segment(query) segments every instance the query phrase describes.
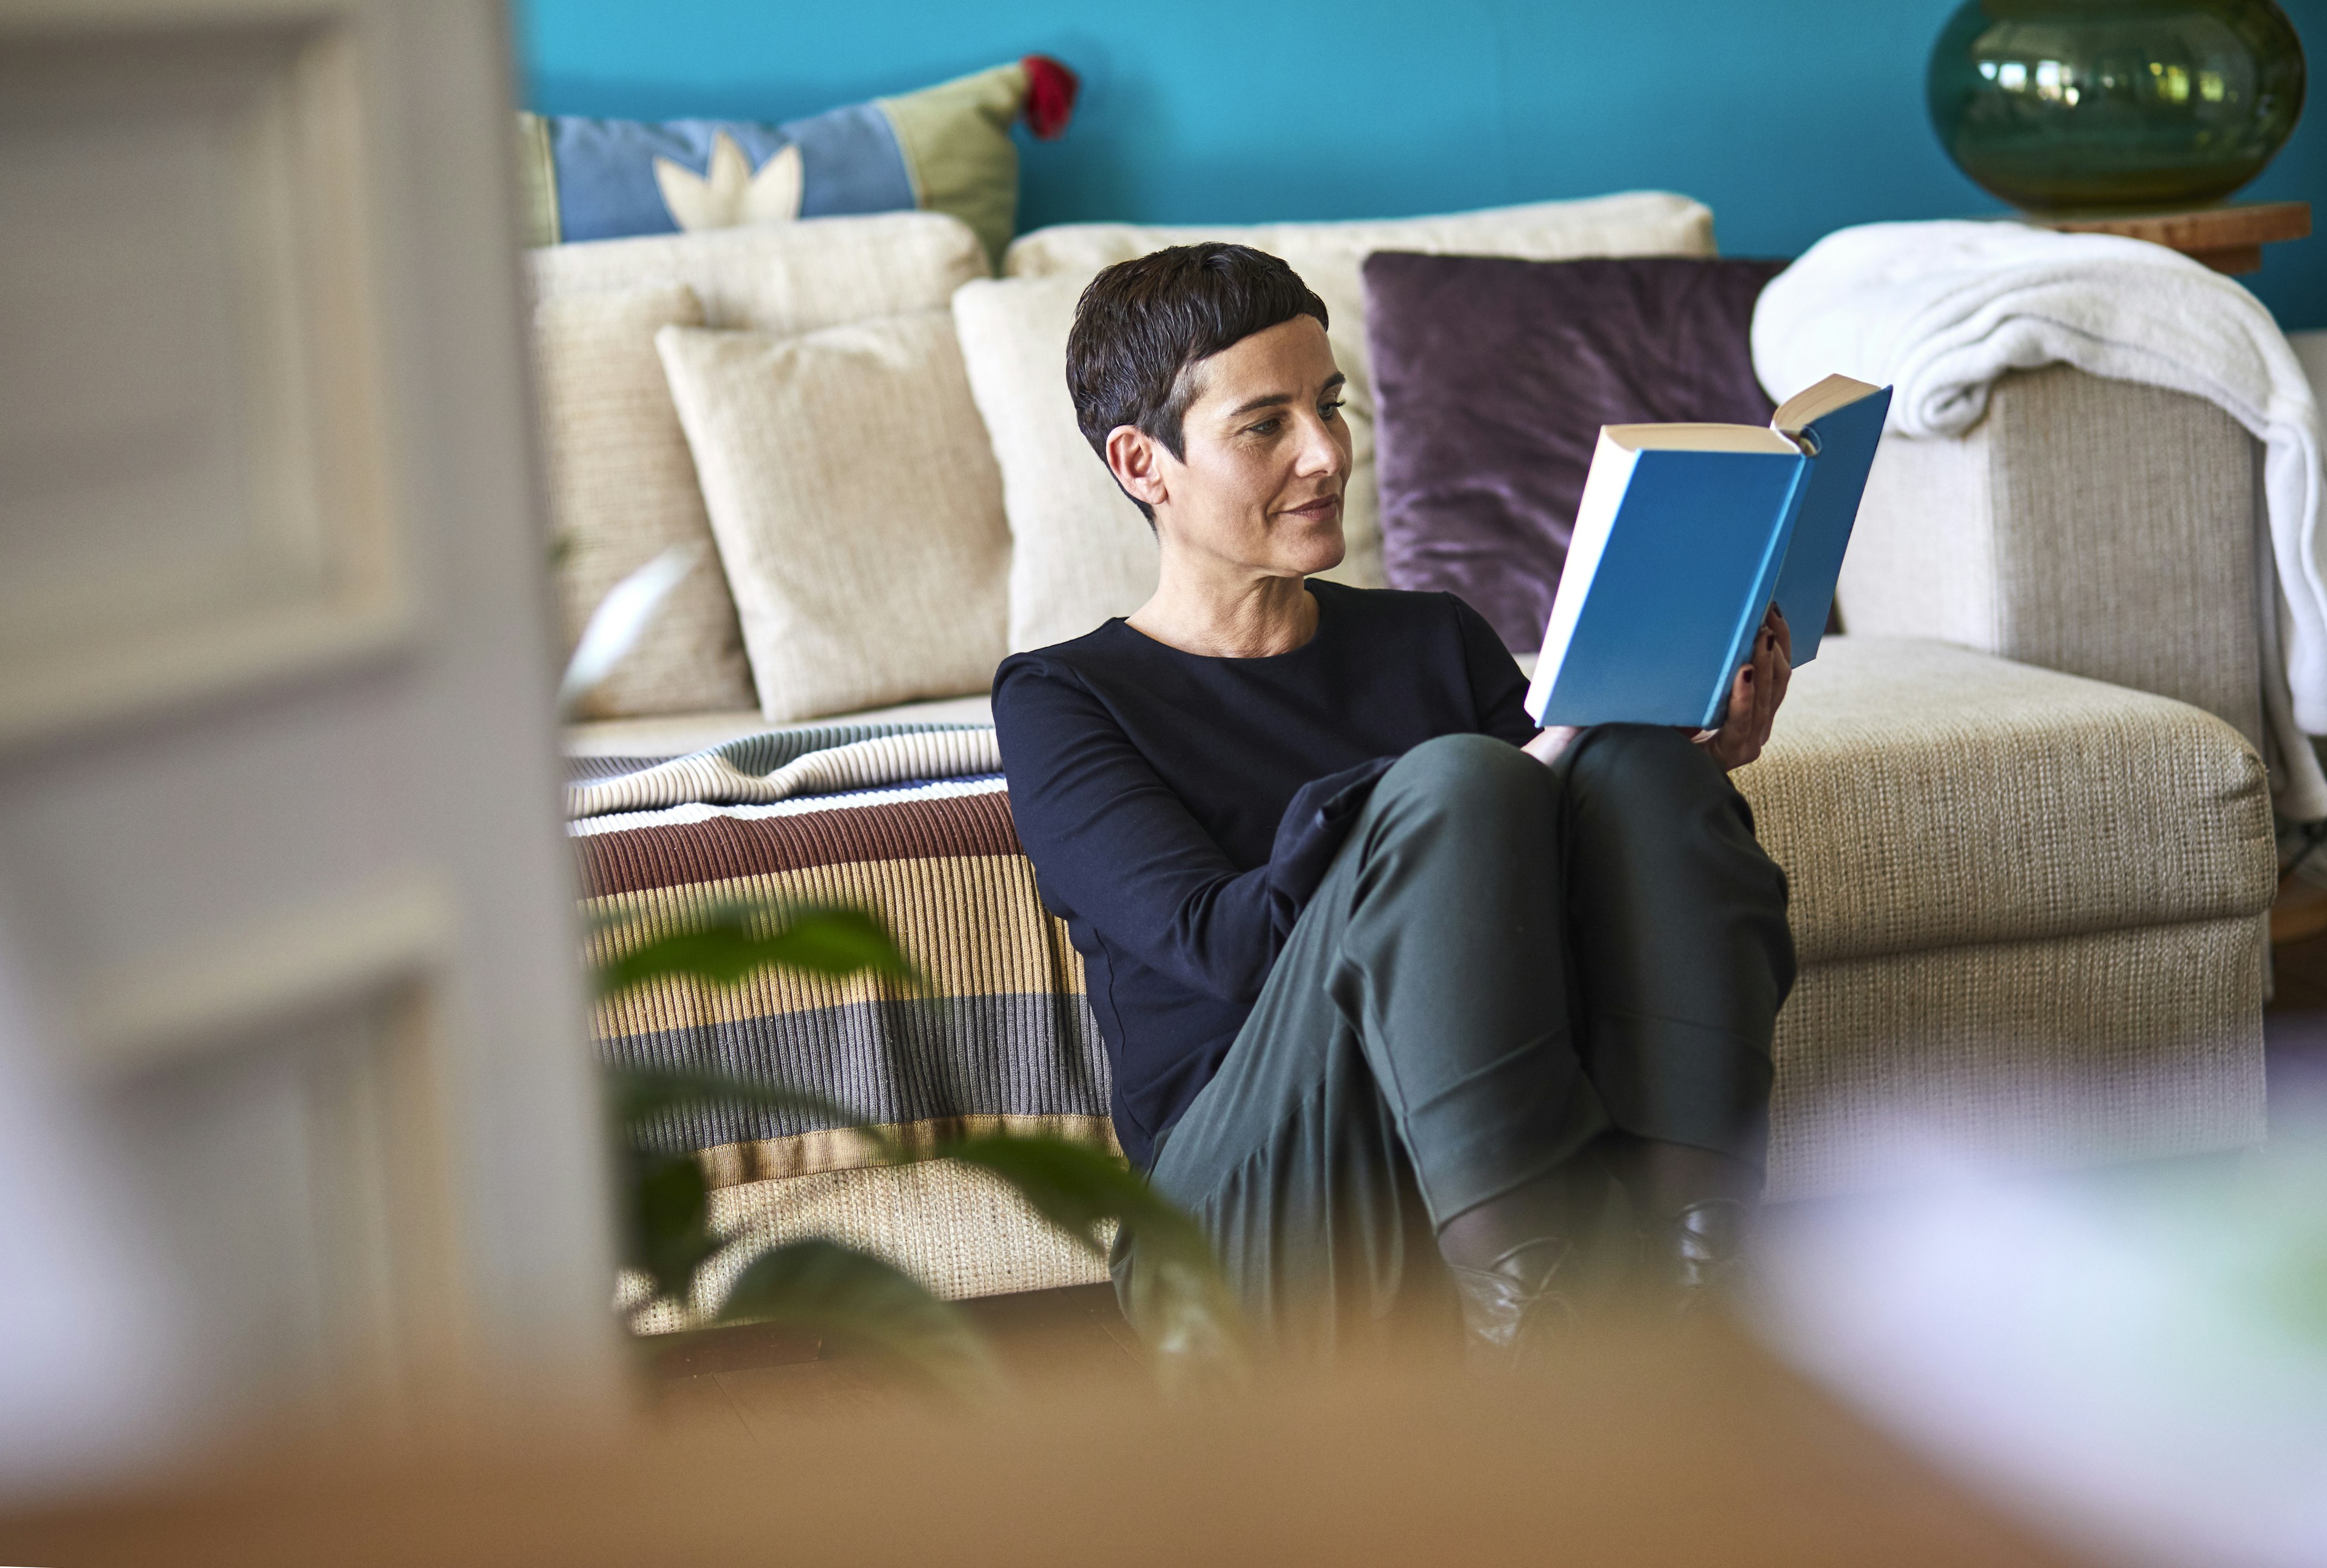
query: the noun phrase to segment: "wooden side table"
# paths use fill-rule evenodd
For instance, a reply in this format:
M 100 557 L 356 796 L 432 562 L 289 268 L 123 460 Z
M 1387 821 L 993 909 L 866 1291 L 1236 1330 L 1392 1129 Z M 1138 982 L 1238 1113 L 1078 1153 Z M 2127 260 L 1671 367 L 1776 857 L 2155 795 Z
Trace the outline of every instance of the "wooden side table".
M 2109 233 L 2152 241 L 2185 254 L 2221 273 L 2238 275 L 2259 271 L 2262 245 L 2304 238 L 2311 233 L 2310 204 L 2305 201 L 2284 201 L 2215 207 L 2184 211 L 2117 216 L 2101 215 L 2051 216 L 2021 213 L 2022 221 L 2061 231 Z

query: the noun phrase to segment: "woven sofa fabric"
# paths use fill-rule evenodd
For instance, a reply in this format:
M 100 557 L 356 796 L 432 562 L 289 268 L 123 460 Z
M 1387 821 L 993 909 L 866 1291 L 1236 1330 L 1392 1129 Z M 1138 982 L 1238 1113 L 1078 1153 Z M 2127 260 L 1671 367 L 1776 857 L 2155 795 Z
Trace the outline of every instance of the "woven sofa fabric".
M 527 253 L 524 266 L 537 300 L 579 293 L 682 284 L 700 300 L 705 326 L 799 334 L 837 324 L 914 311 L 944 309 L 959 284 L 991 273 L 975 233 L 956 219 L 936 213 L 895 213 L 675 236 L 654 236 L 546 248 Z
M 2023 666 L 1937 643 L 1853 637 L 1827 639 L 1816 661 L 1798 671 L 1769 749 L 1736 779 L 1754 810 L 1760 840 L 1790 877 L 1795 943 L 1804 963 L 2261 914 L 2275 894 L 2276 863 L 2268 794 L 2259 758 L 2238 733 L 2212 715 L 2173 700 Z
M 1002 1182 L 955 1162 L 939 1161 L 722 1189 L 711 1194 L 712 1221 L 722 1232 L 774 1244 L 821 1235 L 880 1253 L 945 1299 L 960 1299 L 1106 1282 L 1106 1262 L 1049 1225 Z
M 751 807 L 692 806 L 593 818 L 574 826 L 594 959 L 607 961 L 722 907 L 846 906 L 875 912 L 926 980 L 926 990 L 866 975 L 841 978 L 766 969 L 729 988 L 668 976 L 600 1002 L 595 1024 L 603 1055 L 617 1065 L 706 1069 L 815 1089 L 925 1153 L 949 1136 L 1005 1127 L 1047 1131 L 1112 1150 L 1107 1064 L 1085 996 L 1082 967 L 1061 925 L 1042 909 L 998 777 L 961 779 Z M 871 1165 L 876 1153 L 827 1117 L 746 1107 L 706 1106 L 670 1113 L 654 1130 L 658 1147 L 698 1153 L 711 1180 L 723 1185 Z
M 685 1308 L 664 1301 L 631 1320 L 641 1331 L 654 1333 L 713 1326 L 718 1305 L 752 1257 L 768 1248 L 810 1238 L 827 1238 L 883 1256 L 946 1301 L 1105 1283 L 1108 1277 L 1105 1260 L 1051 1226 L 999 1181 L 952 1160 L 936 1160 L 716 1188 L 709 1196 L 709 1222 L 714 1233 L 742 1243 L 712 1257 L 696 1275 L 694 1297 Z M 642 1302 L 649 1293 L 643 1276 L 637 1276 L 631 1291 Z
M 1633 423 L 1766 423 L 1774 407 L 1754 376 L 1748 338 L 1754 299 L 1784 262 L 1684 257 L 1598 257 L 1556 261 L 1379 251 L 1366 259 L 1362 272 L 1377 410 L 1376 453 L 1384 574 L 1395 588 L 1455 593 L 1483 615 L 1511 650 L 1532 653 L 1540 646 L 1601 426 Z
M 1876 1190 L 1933 1173 L 1918 1161 L 2032 1171 L 2248 1147 L 2266 1136 L 2262 1009 L 2263 924 L 2249 916 L 1936 949 L 1807 965 L 1778 1022 L 1768 1196 L 1779 1201 Z
M 655 339 L 696 465 L 764 714 L 772 721 L 798 720 L 918 698 L 984 691 L 1005 651 L 1011 545 L 998 470 L 966 378 L 949 313 L 930 310 L 831 327 L 797 337 L 667 326 Z
M 519 201 L 527 244 L 538 246 L 925 208 L 953 214 L 976 229 L 991 254 L 998 257 L 1014 229 L 1018 170 L 1011 127 L 1026 99 L 1030 70 L 1023 61 L 971 74 L 918 92 L 843 107 L 781 124 L 696 118 L 650 121 L 566 116 L 519 116 Z
M 1987 415 L 1960 438 L 1885 436 L 1870 477 L 1836 596 L 1847 629 L 1874 635 L 1941 639 L 2018 661 L 2176 698 L 2212 712 L 2261 745 L 2263 658 L 2256 637 L 2257 443 L 2226 412 L 2195 397 L 2055 367 L 2005 376 L 1992 389 Z
M 733 708 L 755 701 L 739 628 L 654 341 L 661 326 L 700 326 L 702 305 L 686 284 L 668 283 L 558 296 L 537 303 L 533 326 L 547 473 L 556 528 L 556 590 L 568 656 L 593 612 L 616 583 L 673 546 L 694 549 L 697 565 L 673 590 L 631 650 L 578 705 L 583 719 Z

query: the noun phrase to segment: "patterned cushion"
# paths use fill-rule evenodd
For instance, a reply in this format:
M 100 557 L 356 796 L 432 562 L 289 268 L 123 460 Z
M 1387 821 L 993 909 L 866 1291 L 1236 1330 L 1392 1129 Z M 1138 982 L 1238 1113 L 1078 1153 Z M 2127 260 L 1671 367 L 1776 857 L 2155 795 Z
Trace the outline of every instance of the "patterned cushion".
M 528 244 L 538 245 L 922 208 L 953 213 L 976 229 L 992 257 L 998 257 L 1014 229 L 1017 171 L 1010 125 L 1027 110 L 1038 135 L 1056 135 L 1070 112 L 1074 79 L 1061 65 L 1039 55 L 914 93 L 845 107 L 780 125 L 694 118 L 653 122 L 564 116 L 519 116 L 520 199 Z

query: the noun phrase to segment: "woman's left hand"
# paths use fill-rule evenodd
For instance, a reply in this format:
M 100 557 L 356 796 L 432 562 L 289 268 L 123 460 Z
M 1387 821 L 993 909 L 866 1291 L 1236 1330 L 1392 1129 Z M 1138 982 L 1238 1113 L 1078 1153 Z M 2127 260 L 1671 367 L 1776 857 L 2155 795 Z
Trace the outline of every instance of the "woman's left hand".
M 1780 611 L 1772 604 L 1754 641 L 1752 661 L 1742 667 L 1735 677 L 1724 723 L 1716 729 L 1701 731 L 1694 737 L 1726 771 L 1753 761 L 1765 747 L 1790 678 L 1790 631 Z

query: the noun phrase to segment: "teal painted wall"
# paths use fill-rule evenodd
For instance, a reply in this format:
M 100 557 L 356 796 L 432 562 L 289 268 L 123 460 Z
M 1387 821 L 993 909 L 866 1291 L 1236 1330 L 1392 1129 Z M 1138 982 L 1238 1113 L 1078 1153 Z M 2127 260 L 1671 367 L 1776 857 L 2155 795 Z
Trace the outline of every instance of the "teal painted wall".
M 1830 229 L 1865 220 L 1975 215 L 1999 210 L 1940 153 L 1922 107 L 1922 64 L 1951 0 L 1343 0 L 1339 5 L 1277 6 L 1240 0 L 1165 0 L 1148 5 L 1047 0 L 977 5 L 954 0 L 519 0 L 517 26 L 527 102 L 544 112 L 655 117 L 699 115 L 781 120 L 1042 51 L 1069 62 L 1085 80 L 1077 121 L 1056 144 L 1023 144 L 1022 228 L 1067 220 L 1225 221 L 1403 215 L 1647 187 L 1681 191 L 1711 205 L 1726 253 L 1793 256 Z M 2290 0 L 2313 69 L 2310 106 L 2285 152 L 2240 200 L 2327 198 L 2327 0 Z M 2270 247 L 2265 270 L 2248 281 L 2289 330 L 2327 328 L 2327 237 Z

